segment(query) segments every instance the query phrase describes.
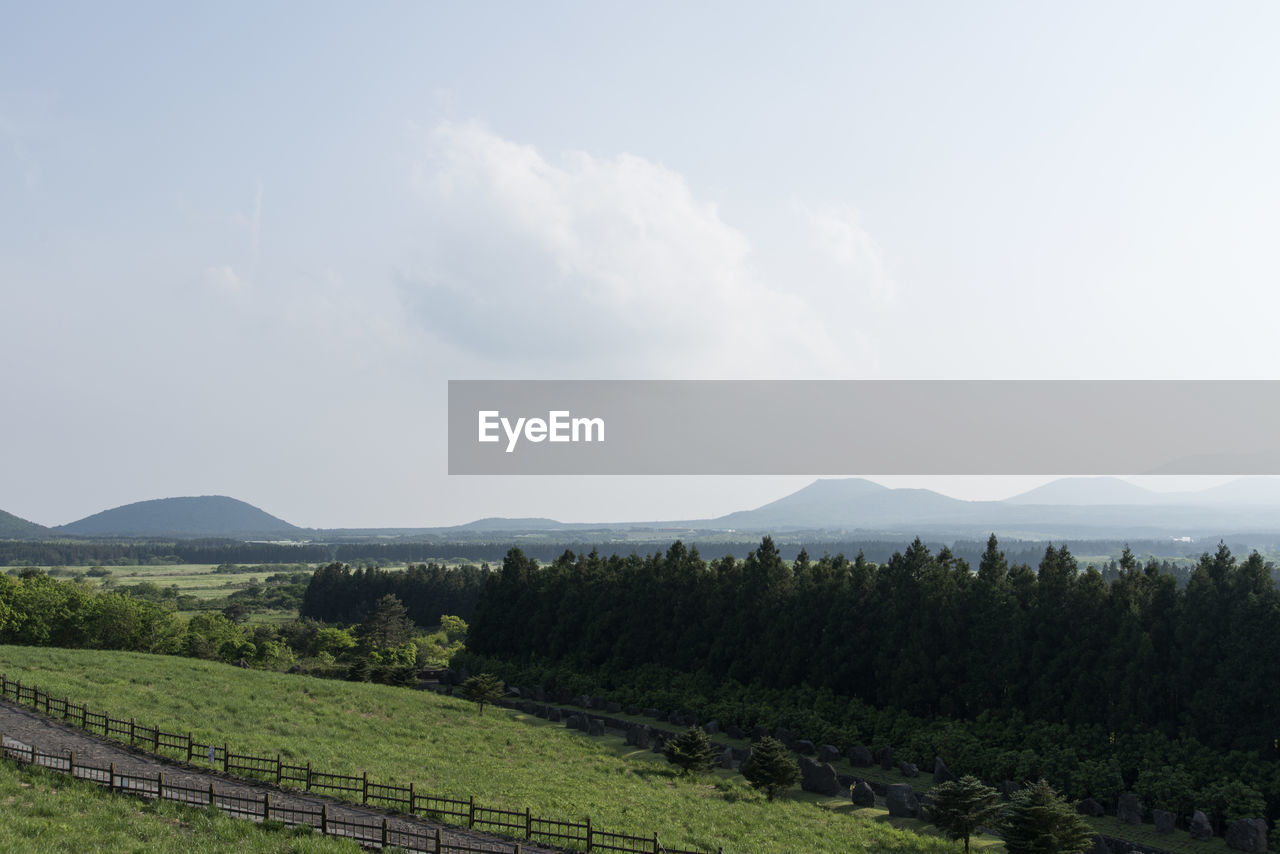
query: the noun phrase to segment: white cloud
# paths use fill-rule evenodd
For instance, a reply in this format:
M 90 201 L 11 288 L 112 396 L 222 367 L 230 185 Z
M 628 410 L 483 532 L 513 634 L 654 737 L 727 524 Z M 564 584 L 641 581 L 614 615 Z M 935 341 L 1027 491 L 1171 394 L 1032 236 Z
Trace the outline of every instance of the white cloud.
M 230 293 L 240 292 L 244 287 L 244 281 L 234 268 L 228 265 L 205 267 L 203 275 L 205 283 L 213 288 Z
M 871 280 L 876 291 L 892 290 L 874 247 L 847 210 L 801 211 L 812 240 L 831 260 L 823 282 L 796 283 L 762 275 L 749 237 L 722 219 L 715 204 L 696 197 L 680 173 L 631 153 L 605 158 L 569 151 L 552 162 L 531 146 L 514 143 L 474 124 L 444 123 L 436 128 L 417 178 L 428 215 L 421 262 L 401 275 L 406 304 L 421 323 L 465 350 L 534 375 L 646 377 L 814 377 L 852 375 L 865 365 L 865 345 L 840 317 L 852 274 Z

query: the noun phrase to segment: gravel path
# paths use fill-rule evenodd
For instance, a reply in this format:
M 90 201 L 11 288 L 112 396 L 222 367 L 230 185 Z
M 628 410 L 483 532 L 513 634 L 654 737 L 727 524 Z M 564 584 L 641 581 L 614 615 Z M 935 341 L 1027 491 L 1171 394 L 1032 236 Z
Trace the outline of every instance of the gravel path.
M 433 836 L 439 827 L 441 844 L 438 854 L 457 852 L 491 852 L 495 854 L 561 854 L 562 850 L 532 843 L 507 841 L 480 833 L 386 811 L 277 787 L 266 783 L 232 776 L 170 760 L 103 739 L 5 700 L 0 700 L 0 731 L 7 747 L 14 742 L 63 759 L 73 751 L 77 768 L 81 765 L 108 767 L 114 762 L 116 774 L 150 779 L 153 791 L 157 773 L 163 772 L 165 788 L 183 786 L 208 791 L 210 784 L 215 786 L 219 801 L 241 798 L 246 807 L 253 801 L 261 804 L 265 795 L 269 797 L 272 814 L 289 809 L 318 810 L 324 805 L 332 823 L 347 821 L 379 826 L 385 817 L 393 845 L 398 830 Z M 435 842 L 430 840 L 422 850 L 437 854 Z M 369 847 L 380 847 L 375 840 Z

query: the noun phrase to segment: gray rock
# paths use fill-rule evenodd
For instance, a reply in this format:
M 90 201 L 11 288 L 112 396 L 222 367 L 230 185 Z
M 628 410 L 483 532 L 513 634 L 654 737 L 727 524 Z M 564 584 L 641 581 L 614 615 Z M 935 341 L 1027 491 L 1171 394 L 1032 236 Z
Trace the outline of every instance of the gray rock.
M 890 816 L 898 817 L 915 818 L 919 817 L 919 802 L 910 785 L 903 783 L 889 785 L 886 791 L 885 802 Z
M 712 719 L 702 726 L 704 730 L 708 735 L 718 734 L 720 731 L 720 725 L 718 720 Z
M 860 780 L 855 783 L 851 789 L 851 799 L 853 804 L 860 807 L 869 807 L 875 805 L 875 793 L 865 780 Z
M 563 717 L 563 713 L 561 709 L 557 707 L 552 707 L 548 710 L 547 719 L 550 722 L 561 722 Z
M 822 762 L 833 763 L 838 762 L 842 757 L 841 752 L 833 745 L 825 744 L 818 747 L 818 761 Z
M 957 780 L 957 777 L 951 772 L 943 759 L 939 756 L 935 756 L 935 764 L 933 774 L 933 780 L 935 784 L 940 784 Z
M 1094 840 L 1093 847 L 1089 850 L 1088 854 L 1112 854 L 1111 850 L 1101 835 L 1095 835 Z
M 577 714 L 570 714 L 564 721 L 567 728 L 574 729 L 580 728 L 582 720 L 581 716 Z
M 638 716 L 642 713 L 640 707 L 633 705 L 629 705 L 625 707 L 625 714 L 632 716 Z
M 1195 810 L 1188 827 L 1191 838 L 1198 841 L 1207 841 L 1213 837 L 1213 827 L 1205 813 L 1199 810 Z
M 592 698 L 588 695 L 580 695 L 575 698 L 574 705 L 584 708 L 591 708 L 592 702 Z
M 597 696 L 592 698 L 591 708 L 598 710 L 602 710 L 607 706 L 607 701 L 602 697 Z
M 1224 835 L 1226 843 L 1232 849 L 1244 852 L 1254 852 L 1254 854 L 1262 854 L 1267 851 L 1267 823 L 1262 819 L 1239 819 L 1228 826 Z
M 894 768 L 893 751 L 891 747 L 884 747 L 879 753 L 879 762 L 883 770 L 890 770 Z
M 664 717 L 660 711 L 654 708 L 643 708 L 643 716 L 658 720 L 662 720 Z
M 750 748 L 745 748 L 733 747 L 732 750 L 735 761 L 740 763 L 745 761 L 750 756 Z
M 858 767 L 868 767 L 874 764 L 874 758 L 870 750 L 863 745 L 859 744 L 850 747 L 847 753 L 851 765 Z
M 514 698 L 523 698 L 523 693 L 518 686 L 509 685 L 506 690 L 508 695 Z
M 813 755 L 817 753 L 817 749 L 812 741 L 805 739 L 798 739 L 793 742 L 793 749 L 798 753 L 808 756 Z
M 746 734 L 741 728 L 735 725 L 731 725 L 724 731 L 728 736 L 735 739 L 743 739 Z
M 901 774 L 906 777 L 910 778 L 919 777 L 919 767 L 913 763 L 909 763 L 904 760 L 898 763 L 898 767 Z
M 1143 807 L 1136 794 L 1132 793 L 1122 793 L 1119 797 L 1117 807 L 1117 819 L 1125 824 L 1136 825 L 1142 823 Z
M 841 794 L 843 790 L 839 783 L 835 770 L 830 764 L 821 763 L 802 755 L 798 759 L 801 772 L 801 788 L 805 791 L 826 795 L 836 795 Z
M 726 769 L 732 769 L 737 766 L 733 748 L 725 748 L 721 753 L 719 759 L 719 767 Z
M 1172 812 L 1154 808 L 1152 812 L 1155 829 L 1157 833 L 1165 834 L 1170 833 L 1174 830 L 1176 815 Z
M 532 691 L 533 699 L 537 702 L 542 703 L 546 703 L 546 693 L 542 685 L 534 685 Z
M 589 735 L 594 736 L 605 736 L 605 725 L 603 720 L 596 718 L 592 718 L 589 723 Z
M 1091 817 L 1097 818 L 1105 815 L 1105 809 L 1101 803 L 1092 798 L 1087 798 L 1077 803 L 1076 808 L 1078 813 Z
M 621 704 L 614 702 L 606 702 L 604 709 L 608 714 L 617 714 L 621 713 L 623 708 Z

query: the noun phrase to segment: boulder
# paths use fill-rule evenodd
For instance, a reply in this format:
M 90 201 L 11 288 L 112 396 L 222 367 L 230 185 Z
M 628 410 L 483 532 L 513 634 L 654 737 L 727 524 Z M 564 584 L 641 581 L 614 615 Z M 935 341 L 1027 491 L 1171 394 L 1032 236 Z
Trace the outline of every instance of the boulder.
M 605 736 L 605 724 L 603 720 L 596 718 L 592 718 L 589 723 L 589 727 L 588 731 L 590 736 Z
M 818 747 L 818 761 L 822 762 L 833 763 L 838 762 L 842 757 L 841 752 L 833 745 L 825 744 Z
M 883 770 L 890 770 L 894 768 L 893 752 L 891 747 L 884 747 L 879 753 L 879 761 L 880 765 Z
M 870 750 L 864 745 L 859 744 L 853 746 L 848 749 L 847 754 L 851 765 L 858 767 L 868 767 L 874 764 L 874 758 Z
M 532 689 L 532 693 L 533 699 L 537 702 L 542 703 L 546 703 L 546 693 L 542 685 L 535 685 Z
M 1224 835 L 1227 846 L 1235 850 L 1260 854 L 1267 851 L 1267 823 L 1262 819 L 1239 819 L 1228 826 Z
M 1105 813 L 1105 809 L 1101 803 L 1092 798 L 1087 798 L 1078 802 L 1076 806 L 1077 812 L 1083 815 L 1095 818 L 1102 817 Z
M 547 719 L 550 722 L 562 722 L 563 713 L 561 709 L 557 707 L 552 707 L 548 710 Z
M 1155 829 L 1157 833 L 1165 834 L 1170 833 L 1174 830 L 1176 815 L 1172 812 L 1160 809 L 1153 809 L 1152 813 Z
M 604 709 L 608 714 L 618 714 L 622 712 L 623 708 L 621 704 L 614 702 L 606 702 Z
M 900 772 L 904 777 L 913 778 L 919 776 L 919 767 L 913 763 L 909 763 L 904 760 L 898 763 L 898 768 Z
M 1112 854 L 1111 850 L 1104 839 L 1101 835 L 1095 835 L 1093 845 L 1089 850 L 1088 854 Z
M 816 754 L 817 749 L 812 741 L 804 739 L 798 739 L 793 742 L 793 748 L 796 752 L 807 756 Z
M 709 735 L 719 734 L 720 730 L 720 725 L 718 720 L 713 719 L 703 725 L 703 730 Z
M 1143 808 L 1136 794 L 1132 793 L 1124 793 L 1119 796 L 1117 807 L 1117 818 L 1123 823 L 1133 825 L 1142 824 Z
M 582 722 L 582 717 L 577 714 L 570 714 L 564 721 L 567 728 L 573 729 L 577 729 L 581 728 Z
M 632 716 L 638 716 L 642 713 L 640 707 L 633 705 L 629 705 L 625 707 L 625 714 Z
M 643 716 L 658 720 L 662 720 L 664 717 L 660 711 L 654 708 L 643 708 Z
M 721 753 L 718 761 L 719 767 L 726 769 L 732 769 L 736 767 L 736 761 L 733 748 L 725 748 Z
M 870 807 L 875 805 L 875 793 L 865 780 L 859 780 L 851 787 L 851 799 L 853 804 L 860 807 Z
M 909 785 L 904 783 L 890 784 L 886 791 L 885 802 L 890 816 L 896 817 L 915 818 L 919 817 L 919 802 L 915 794 Z
M 802 790 L 829 796 L 841 794 L 843 790 L 839 783 L 835 770 L 830 764 L 818 762 L 805 756 L 799 756 L 798 761 L 801 772 L 801 786 Z
M 523 698 L 523 693 L 518 686 L 508 685 L 506 690 L 508 695 L 514 698 Z
M 584 708 L 591 708 L 592 698 L 588 695 L 580 695 L 574 698 L 574 705 Z
M 1193 840 L 1204 841 L 1210 840 L 1213 836 L 1213 828 L 1211 823 L 1205 813 L 1199 810 L 1195 810 L 1188 827 L 1189 833 Z
M 603 710 L 607 705 L 607 701 L 602 697 L 597 696 L 591 698 L 591 708 L 598 710 Z
M 935 784 L 940 784 L 957 780 L 956 776 L 951 772 L 943 759 L 939 756 L 935 756 L 935 764 L 933 774 L 933 780 Z

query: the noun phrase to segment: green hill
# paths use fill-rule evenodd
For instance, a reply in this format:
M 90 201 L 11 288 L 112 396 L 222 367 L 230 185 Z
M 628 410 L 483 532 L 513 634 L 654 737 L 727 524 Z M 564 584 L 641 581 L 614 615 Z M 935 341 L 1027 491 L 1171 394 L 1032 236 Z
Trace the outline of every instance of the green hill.
M 301 533 L 301 529 L 243 501 L 224 496 L 167 498 L 138 502 L 107 510 L 56 528 L 57 532 L 82 536 L 161 537 L 222 537 L 244 539 L 270 539 L 291 537 Z
M 379 685 L 333 681 L 252 670 L 192 659 L 126 653 L 0 646 L 0 672 L 126 720 L 130 718 L 174 732 L 190 732 L 201 742 L 230 745 L 235 752 L 284 757 L 331 773 L 356 774 L 368 771 L 370 780 L 405 785 L 414 780 L 418 792 L 475 798 L 480 805 L 532 811 L 535 816 L 581 821 L 589 815 L 597 829 L 648 836 L 656 831 L 665 845 L 748 854 L 802 851 L 812 854 L 844 854 L 850 850 L 957 853 L 958 844 L 894 828 L 882 816 L 856 814 L 848 797 L 824 798 L 793 789 L 771 804 L 728 769 L 682 779 L 657 753 L 626 746 L 620 737 L 595 737 L 529 716 L 492 708 L 479 715 L 474 704 L 444 696 Z
M 0 539 L 27 539 L 47 536 L 51 533 L 50 529 L 26 520 L 4 511 L 0 509 Z

